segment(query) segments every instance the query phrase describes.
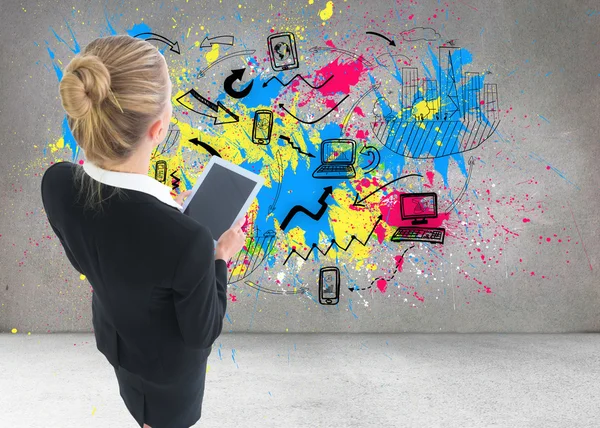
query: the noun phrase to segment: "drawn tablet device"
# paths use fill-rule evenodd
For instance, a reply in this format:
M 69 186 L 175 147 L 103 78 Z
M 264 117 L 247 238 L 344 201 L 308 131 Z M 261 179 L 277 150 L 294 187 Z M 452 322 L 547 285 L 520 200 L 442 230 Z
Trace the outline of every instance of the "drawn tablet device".
M 220 236 L 233 225 L 236 221 L 244 216 L 264 183 L 264 178 L 237 165 L 224 160 L 217 156 L 213 156 L 205 167 L 203 172 L 198 178 L 190 194 L 182 205 L 183 213 L 193 218 L 211 231 L 215 245 Z

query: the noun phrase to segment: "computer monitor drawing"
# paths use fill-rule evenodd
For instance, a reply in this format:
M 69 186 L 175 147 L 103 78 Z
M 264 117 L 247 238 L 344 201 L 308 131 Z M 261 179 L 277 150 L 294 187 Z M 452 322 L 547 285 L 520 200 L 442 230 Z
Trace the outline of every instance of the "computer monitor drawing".
M 353 178 L 356 174 L 354 167 L 356 145 L 355 141 L 347 139 L 331 139 L 322 141 L 321 146 L 321 165 L 311 174 L 315 178 Z
M 404 220 L 412 220 L 412 225 L 427 224 L 428 222 L 427 218 L 435 218 L 438 216 L 437 207 L 437 193 L 413 193 L 409 194 L 400 194 L 400 204 L 401 218 Z

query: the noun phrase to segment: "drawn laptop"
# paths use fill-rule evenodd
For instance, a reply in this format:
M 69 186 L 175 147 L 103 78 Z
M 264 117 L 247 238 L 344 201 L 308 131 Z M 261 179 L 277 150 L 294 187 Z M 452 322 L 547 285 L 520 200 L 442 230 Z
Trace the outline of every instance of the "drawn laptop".
M 331 139 L 322 141 L 321 146 L 321 165 L 313 172 L 312 177 L 320 179 L 334 179 L 353 178 L 356 174 L 353 164 L 355 160 L 356 144 L 353 140 L 345 139 Z

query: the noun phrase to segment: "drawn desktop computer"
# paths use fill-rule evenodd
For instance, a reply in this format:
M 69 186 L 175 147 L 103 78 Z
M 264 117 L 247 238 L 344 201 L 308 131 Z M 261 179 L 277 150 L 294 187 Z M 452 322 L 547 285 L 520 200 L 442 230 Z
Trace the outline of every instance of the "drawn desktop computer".
M 429 242 L 433 244 L 443 244 L 445 235 L 445 229 L 441 228 L 419 227 L 428 223 L 428 218 L 437 218 L 438 214 L 437 205 L 437 193 L 410 193 L 410 194 L 400 194 L 400 212 L 402 220 L 412 220 L 412 226 L 402 226 L 398 227 L 391 239 L 392 242 L 410 241 L 417 242 Z

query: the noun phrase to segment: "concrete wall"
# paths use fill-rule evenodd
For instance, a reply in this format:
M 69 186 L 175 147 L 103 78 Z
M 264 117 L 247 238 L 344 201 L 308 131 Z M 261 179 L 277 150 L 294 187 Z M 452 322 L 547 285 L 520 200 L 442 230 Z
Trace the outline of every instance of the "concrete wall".
M 598 260 L 598 186 L 600 66 L 600 8 L 596 1 L 345 1 L 226 1 L 114 2 L 16 2 L 3 2 L 0 29 L 0 110 L 0 164 L 3 177 L 0 194 L 0 331 L 17 334 L 91 330 L 90 284 L 71 267 L 47 221 L 40 197 L 40 177 L 51 162 L 85 159 L 67 127 L 58 95 L 58 82 L 67 63 L 95 37 L 153 32 L 164 39 L 153 41 L 167 59 L 173 84 L 173 129 L 157 157 L 179 181 L 179 189 L 190 189 L 211 154 L 188 140 L 197 137 L 232 162 L 260 173 L 267 181 L 250 211 L 258 244 L 248 271 L 240 261 L 233 264 L 224 332 L 578 332 L 600 330 Z M 400 202 L 419 207 L 401 194 L 436 192 L 438 213 L 426 226 L 444 229 L 444 244 L 390 240 L 398 226 L 412 225 L 400 212 Z M 354 178 L 318 179 L 311 176 L 320 163 L 322 141 L 341 137 L 355 141 Z M 267 36 L 288 31 L 295 35 L 299 67 L 275 72 L 267 49 Z M 214 125 L 207 108 L 189 96 L 191 88 L 214 102 L 219 101 L 240 118 L 236 123 Z M 253 117 L 261 108 L 272 111 L 275 119 L 269 144 L 252 141 Z M 340 277 L 337 305 L 319 298 L 319 271 L 328 267 Z M 253 82 L 249 95 L 238 99 L 226 94 L 224 83 L 233 69 L 247 68 L 241 82 L 232 84 L 236 92 Z M 289 213 L 298 204 L 313 214 L 326 204 L 322 217 L 312 218 L 303 212 Z M 272 77 L 286 83 L 298 72 L 315 90 L 300 79 L 286 87 Z M 168 49 L 177 41 L 179 53 Z

